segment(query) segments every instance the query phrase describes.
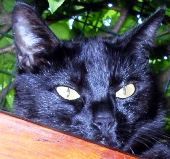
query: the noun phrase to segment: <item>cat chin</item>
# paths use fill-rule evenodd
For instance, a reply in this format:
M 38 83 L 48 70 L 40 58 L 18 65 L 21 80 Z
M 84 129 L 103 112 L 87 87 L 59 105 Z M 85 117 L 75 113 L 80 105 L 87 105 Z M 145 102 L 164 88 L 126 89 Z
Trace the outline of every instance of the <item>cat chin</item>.
M 71 133 L 76 136 L 79 137 L 90 140 L 91 141 L 108 147 L 112 147 L 120 149 L 122 149 L 124 145 L 123 146 L 123 142 L 117 140 L 115 136 L 109 136 L 109 134 L 106 136 L 102 135 L 100 131 L 99 133 L 97 130 L 90 126 L 88 127 L 82 126 L 84 125 L 79 126 L 75 125 L 62 125 L 57 126 L 57 129 L 59 129 L 65 132 Z
M 112 147 L 120 149 L 122 148 L 122 146 L 119 142 L 115 141 L 112 141 L 107 138 L 103 137 L 100 141 L 95 141 L 98 143 L 108 147 Z

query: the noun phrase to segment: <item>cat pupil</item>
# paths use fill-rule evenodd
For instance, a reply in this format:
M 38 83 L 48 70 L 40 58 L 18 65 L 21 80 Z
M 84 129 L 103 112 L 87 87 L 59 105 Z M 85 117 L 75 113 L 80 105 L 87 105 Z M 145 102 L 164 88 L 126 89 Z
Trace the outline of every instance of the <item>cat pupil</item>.
M 124 85 L 123 90 L 123 94 L 126 95 L 126 87 Z
M 70 94 L 70 88 L 67 88 L 67 98 L 69 98 Z

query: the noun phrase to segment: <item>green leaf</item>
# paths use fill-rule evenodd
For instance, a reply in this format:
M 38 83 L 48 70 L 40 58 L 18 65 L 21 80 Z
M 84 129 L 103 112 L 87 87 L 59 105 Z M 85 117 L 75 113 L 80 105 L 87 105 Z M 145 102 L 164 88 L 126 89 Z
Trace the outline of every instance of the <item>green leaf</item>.
M 63 4 L 65 0 L 48 0 L 49 5 L 49 9 L 52 14 Z
M 9 111 L 11 111 L 13 107 L 14 97 L 15 92 L 13 88 L 8 94 L 6 98 L 6 107 L 8 108 L 5 108 Z
M 136 24 L 137 23 L 134 17 L 133 16 L 129 16 L 125 21 L 119 32 L 121 34 L 122 34 L 134 27 Z
M 52 24 L 49 25 L 51 26 L 49 26 L 54 33 L 59 39 L 66 40 L 72 39 L 74 36 L 74 34 L 72 30 L 70 30 L 68 23 L 68 21 L 67 20 L 56 22 Z
M 15 0 L 4 0 L 2 1 L 4 9 L 8 12 L 11 12 L 12 11 L 15 4 Z
M 13 42 L 13 40 L 7 37 L 2 37 L 4 38 L 0 38 L 0 48 L 2 48 L 12 44 Z
M 170 16 L 170 8 L 167 8 L 166 11 L 166 15 L 169 16 Z

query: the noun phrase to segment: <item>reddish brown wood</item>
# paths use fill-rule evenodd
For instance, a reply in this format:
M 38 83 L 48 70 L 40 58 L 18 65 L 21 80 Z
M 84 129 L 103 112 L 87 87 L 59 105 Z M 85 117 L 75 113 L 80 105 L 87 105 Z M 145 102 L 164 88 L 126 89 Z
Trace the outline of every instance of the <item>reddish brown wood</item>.
M 64 134 L 60 132 L 44 127 L 35 124 L 0 112 L 0 159 L 135 159 L 135 157 L 124 154 L 116 150 L 112 150 L 102 146 L 94 144 L 72 136 Z

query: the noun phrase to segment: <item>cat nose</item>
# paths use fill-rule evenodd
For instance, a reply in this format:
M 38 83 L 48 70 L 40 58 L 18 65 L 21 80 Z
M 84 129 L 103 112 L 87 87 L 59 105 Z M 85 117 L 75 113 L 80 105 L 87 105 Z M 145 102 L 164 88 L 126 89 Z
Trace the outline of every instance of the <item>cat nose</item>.
M 113 118 L 109 117 L 97 117 L 94 122 L 94 125 L 100 130 L 102 131 L 100 132 L 106 132 L 111 129 L 111 128 L 114 124 L 114 122 Z

